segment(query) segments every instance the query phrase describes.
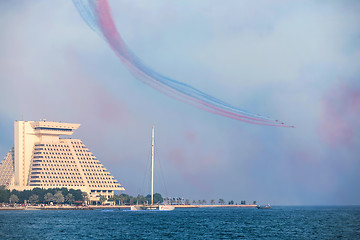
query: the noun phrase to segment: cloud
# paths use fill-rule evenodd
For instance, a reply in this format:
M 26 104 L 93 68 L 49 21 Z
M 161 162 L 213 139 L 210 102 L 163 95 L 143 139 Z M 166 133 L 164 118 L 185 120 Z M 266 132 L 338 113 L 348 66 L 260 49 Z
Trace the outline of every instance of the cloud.
M 324 141 L 332 147 L 344 146 L 352 148 L 360 143 L 360 125 L 359 121 L 360 117 L 360 86 L 359 81 L 342 81 L 331 87 L 331 88 L 328 92 L 324 94 L 322 102 L 322 112 L 321 121 L 319 127 L 319 133 Z

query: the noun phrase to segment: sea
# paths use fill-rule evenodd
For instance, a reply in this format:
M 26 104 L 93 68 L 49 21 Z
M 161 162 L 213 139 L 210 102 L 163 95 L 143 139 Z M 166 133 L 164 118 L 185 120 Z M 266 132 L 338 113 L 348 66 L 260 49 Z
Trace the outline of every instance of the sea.
M 0 239 L 105 239 L 360 239 L 360 206 L 275 206 L 271 209 L 241 208 L 206 208 L 176 209 L 172 211 L 128 211 L 115 209 L 111 210 L 48 210 L 30 211 L 26 210 L 14 211 L 0 211 Z

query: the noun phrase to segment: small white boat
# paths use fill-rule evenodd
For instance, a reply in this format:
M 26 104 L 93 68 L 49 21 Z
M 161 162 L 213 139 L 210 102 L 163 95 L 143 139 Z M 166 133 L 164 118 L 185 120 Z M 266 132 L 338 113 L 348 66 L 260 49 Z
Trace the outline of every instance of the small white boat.
M 131 210 L 134 211 L 170 211 L 174 210 L 174 207 L 169 205 L 156 204 L 154 205 L 135 205 L 131 206 Z
M 154 204 L 153 198 L 154 194 L 154 126 L 152 129 L 152 150 L 151 167 L 152 171 L 151 176 L 151 204 L 149 205 L 146 204 L 142 205 L 133 205 L 129 208 L 133 211 L 171 211 L 175 209 L 175 207 L 170 205 L 160 204 Z
M 265 205 L 267 206 L 259 206 L 261 205 L 255 206 L 259 209 L 272 209 L 271 205 L 269 204 Z

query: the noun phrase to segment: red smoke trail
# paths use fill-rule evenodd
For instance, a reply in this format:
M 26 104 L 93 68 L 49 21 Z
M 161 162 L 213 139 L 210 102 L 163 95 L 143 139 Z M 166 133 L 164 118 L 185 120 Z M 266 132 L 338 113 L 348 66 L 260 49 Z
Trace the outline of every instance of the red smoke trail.
M 157 73 L 143 64 L 127 47 L 124 41 L 121 37 L 112 18 L 109 5 L 107 0 L 72 0 L 83 18 L 91 28 L 102 35 L 116 54 L 133 74 L 133 75 L 146 84 L 170 97 L 177 99 L 211 113 L 237 120 L 253 124 L 283 127 L 292 127 L 271 119 L 263 117 L 258 114 L 253 114 L 241 109 L 235 108 L 186 84 L 165 77 Z

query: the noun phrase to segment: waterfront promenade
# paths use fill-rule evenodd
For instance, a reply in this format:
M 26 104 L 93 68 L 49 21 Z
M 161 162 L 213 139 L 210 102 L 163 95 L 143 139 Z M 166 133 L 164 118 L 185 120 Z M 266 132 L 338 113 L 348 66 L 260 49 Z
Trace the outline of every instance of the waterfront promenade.
M 3 210 L 85 210 L 106 209 L 116 209 L 129 210 L 131 206 L 127 205 L 117 205 L 113 206 L 103 205 L 92 206 L 92 205 L 81 206 L 59 205 L 53 205 L 51 206 L 24 206 L 4 207 L 0 207 L 0 211 Z M 254 208 L 257 206 L 255 205 L 171 205 L 177 208 Z

